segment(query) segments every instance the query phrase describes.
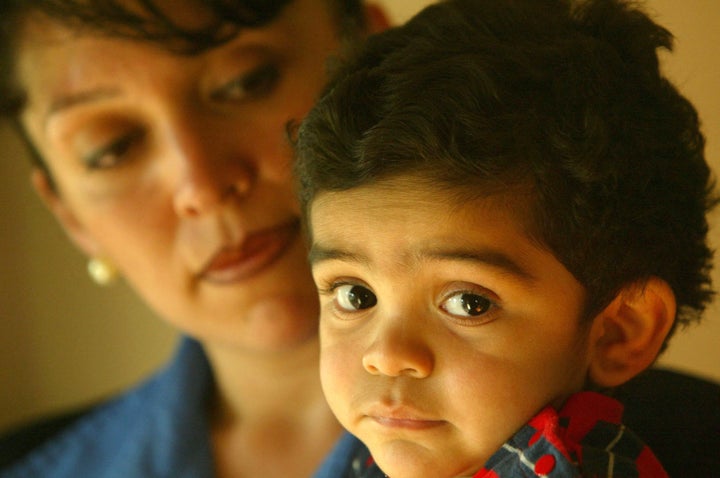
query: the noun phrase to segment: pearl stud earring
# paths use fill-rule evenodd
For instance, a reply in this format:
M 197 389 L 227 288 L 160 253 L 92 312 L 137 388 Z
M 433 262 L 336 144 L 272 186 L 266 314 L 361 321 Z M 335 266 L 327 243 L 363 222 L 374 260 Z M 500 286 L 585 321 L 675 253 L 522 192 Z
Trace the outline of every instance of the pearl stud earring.
M 88 273 L 93 281 L 98 285 L 105 286 L 112 284 L 118 278 L 118 272 L 115 266 L 109 260 L 100 258 L 91 258 L 88 262 L 87 267 Z

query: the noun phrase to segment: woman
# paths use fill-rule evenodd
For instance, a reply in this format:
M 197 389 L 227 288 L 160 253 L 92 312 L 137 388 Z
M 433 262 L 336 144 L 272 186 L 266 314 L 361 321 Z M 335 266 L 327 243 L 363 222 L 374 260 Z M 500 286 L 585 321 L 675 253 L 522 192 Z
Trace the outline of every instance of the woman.
M 146 1 L 2 2 L 2 111 L 14 120 L 37 159 L 32 178 L 34 187 L 74 242 L 88 257 L 101 282 L 118 271 L 159 315 L 187 335 L 173 363 L 149 382 L 83 415 L 59 433 L 0 472 L 0 476 L 311 476 L 342 432 L 324 403 L 317 375 L 316 293 L 306 265 L 290 171 L 291 150 L 285 139 L 287 123 L 303 117 L 325 80 L 325 61 L 347 43 L 387 25 L 379 9 L 342 0 L 284 0 L 256 2 Z

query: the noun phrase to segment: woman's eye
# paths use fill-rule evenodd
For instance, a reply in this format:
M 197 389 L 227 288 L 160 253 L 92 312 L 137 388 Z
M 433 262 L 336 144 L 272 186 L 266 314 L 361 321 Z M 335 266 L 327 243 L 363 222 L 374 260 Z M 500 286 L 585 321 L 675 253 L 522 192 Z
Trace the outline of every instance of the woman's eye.
M 336 304 L 341 309 L 345 311 L 354 311 L 371 308 L 377 303 L 377 299 L 374 293 L 365 287 L 358 285 L 346 284 L 338 287 L 334 290 Z
M 477 317 L 486 314 L 494 305 L 492 301 L 486 297 L 478 294 L 467 292 L 458 292 L 445 300 L 441 306 L 444 310 L 453 315 L 463 317 Z
M 85 156 L 83 161 L 87 168 L 91 170 L 108 169 L 116 166 L 123 162 L 129 151 L 142 137 L 142 131 L 134 131 L 130 133 L 123 135 Z
M 251 97 L 261 97 L 271 92 L 279 80 L 280 72 L 277 66 L 273 64 L 267 64 L 257 68 L 231 81 L 212 93 L 212 99 L 216 101 L 236 101 L 245 99 Z

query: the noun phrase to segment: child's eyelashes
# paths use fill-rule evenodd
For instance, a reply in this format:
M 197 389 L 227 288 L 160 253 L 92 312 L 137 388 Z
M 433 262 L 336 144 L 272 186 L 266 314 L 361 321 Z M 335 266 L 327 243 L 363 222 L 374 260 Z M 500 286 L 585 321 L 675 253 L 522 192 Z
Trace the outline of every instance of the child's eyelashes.
M 377 304 L 377 298 L 373 291 L 364 285 L 355 282 L 345 281 L 333 281 L 323 285 L 318 284 L 318 291 L 321 296 L 330 296 L 336 310 L 342 313 L 351 313 L 361 311 L 372 307 Z
M 455 315 L 475 317 L 485 314 L 493 305 L 489 299 L 480 295 L 463 291 L 454 294 L 445 300 L 441 307 L 449 313 Z
M 492 319 L 493 313 L 497 306 L 496 302 L 482 294 L 476 292 L 463 290 L 449 293 L 439 306 L 443 311 L 465 323 L 472 324 L 484 323 Z
M 371 308 L 377 304 L 377 298 L 373 292 L 364 286 L 355 284 L 344 284 L 334 288 L 334 299 L 338 308 L 344 311 L 351 312 Z
M 438 296 L 431 293 L 426 297 L 435 303 L 436 310 L 443 316 L 462 325 L 472 326 L 486 323 L 495 319 L 500 309 L 498 301 L 493 293 L 482 287 L 456 282 L 451 284 Z M 351 315 L 367 311 L 377 306 L 379 302 L 387 303 L 394 301 L 395 294 L 402 293 L 397 290 L 387 291 L 385 296 L 381 291 L 375 291 L 362 281 L 354 279 L 343 279 L 329 281 L 323 284 L 318 284 L 319 294 L 331 303 L 333 309 L 338 316 Z

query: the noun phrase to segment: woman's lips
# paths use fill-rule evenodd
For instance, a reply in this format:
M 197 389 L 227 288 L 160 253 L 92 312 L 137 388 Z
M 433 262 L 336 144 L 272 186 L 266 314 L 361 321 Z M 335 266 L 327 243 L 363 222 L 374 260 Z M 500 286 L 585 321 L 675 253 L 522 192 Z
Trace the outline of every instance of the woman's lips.
M 229 246 L 222 249 L 215 255 L 199 274 L 200 279 L 215 283 L 231 283 L 241 281 L 253 276 L 263 270 L 281 256 L 284 252 L 295 240 L 299 232 L 299 224 L 296 220 L 274 228 L 258 231 L 247 236 L 243 242 L 236 246 Z

